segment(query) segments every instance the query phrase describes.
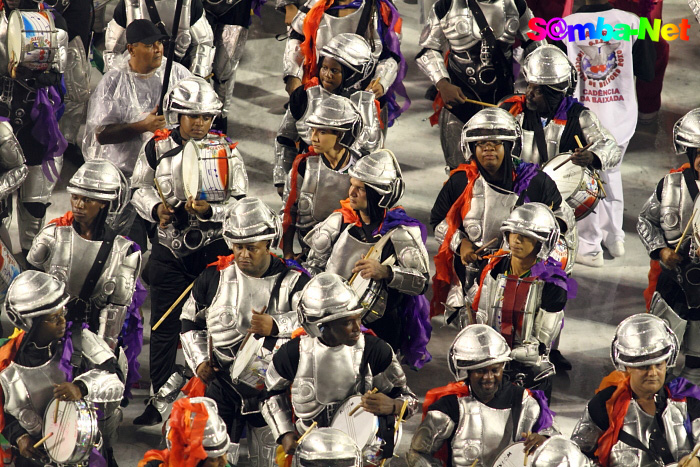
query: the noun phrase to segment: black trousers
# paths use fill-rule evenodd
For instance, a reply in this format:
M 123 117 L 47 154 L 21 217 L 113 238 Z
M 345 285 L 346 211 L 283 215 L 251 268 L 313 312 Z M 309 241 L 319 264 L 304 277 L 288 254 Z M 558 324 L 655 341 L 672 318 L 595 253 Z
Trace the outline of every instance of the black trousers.
M 151 292 L 151 317 L 150 324 L 152 328 L 182 293 L 199 275 L 209 264 L 217 260 L 218 256 L 229 255 L 230 251 L 222 238 L 181 259 L 176 258 L 169 249 L 157 243 L 153 245 L 149 268 L 149 273 Z M 150 376 L 154 392 L 157 392 L 175 370 L 174 368 L 181 329 L 180 318 L 182 306 L 186 301 L 185 297 L 172 312 L 155 331 L 151 330 L 150 351 Z
M 207 386 L 205 396 L 211 398 L 216 402 L 219 414 L 227 427 L 231 442 L 238 443 L 241 439 L 244 427 L 248 423 L 257 428 L 266 426 L 266 422 L 259 412 L 245 414 L 241 413 L 244 402 L 240 396 L 246 397 L 246 406 L 244 411 L 257 410 L 258 406 L 258 402 L 255 396 L 256 391 L 251 388 L 242 388 L 242 394 L 239 394 L 231 385 L 228 375 L 228 371 L 224 374 L 217 374 L 217 378 Z

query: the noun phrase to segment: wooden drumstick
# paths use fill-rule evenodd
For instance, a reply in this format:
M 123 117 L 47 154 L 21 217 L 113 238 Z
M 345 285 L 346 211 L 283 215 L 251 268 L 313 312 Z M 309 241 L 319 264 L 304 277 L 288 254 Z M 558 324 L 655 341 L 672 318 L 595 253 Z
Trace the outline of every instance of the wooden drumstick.
M 678 253 L 679 249 L 685 238 L 689 229 L 689 228 L 693 221 L 696 212 L 697 211 L 693 210 L 691 217 L 686 225 L 686 226 L 679 241 L 678 242 L 676 247 L 674 251 L 676 253 Z
M 464 98 L 465 102 L 479 105 L 487 107 L 499 107 L 495 104 L 493 104 L 467 98 Z
M 317 426 L 317 422 L 315 420 L 304 433 L 299 437 L 297 441 L 297 445 L 299 445 L 304 438 Z
M 363 257 L 363 259 L 367 259 L 373 251 L 374 249 L 374 244 Z M 351 285 L 359 273 L 354 273 L 348 282 Z
M 583 148 L 583 145 L 578 135 L 574 135 L 574 138 L 579 148 Z
M 58 399 L 57 402 L 56 407 L 54 413 L 53 422 L 54 424 L 57 423 L 58 414 L 59 410 L 60 401 Z
M 47 440 L 55 434 L 52 432 L 50 432 L 50 433 L 42 438 L 32 446 L 35 448 L 38 448 Z
M 477 464 L 479 459 L 477 459 L 479 458 L 475 459 L 473 463 L 472 462 L 471 467 L 476 467 Z
M 182 293 L 178 298 L 165 313 L 152 328 L 152 331 L 156 330 L 169 315 L 177 306 L 191 290 L 195 282 L 192 282 Z
M 687 459 L 686 461 L 681 464 L 679 464 L 679 467 L 686 467 L 698 453 L 700 450 L 700 444 L 698 444 Z
M 497 237 L 495 238 L 494 238 L 482 246 L 475 251 L 474 254 L 478 254 L 477 255 L 482 252 L 486 249 L 491 246 L 499 240 L 499 238 Z
M 362 405 L 360 404 L 356 406 L 349 412 L 348 416 L 353 416 L 358 410 L 362 408 Z M 370 394 L 374 394 L 378 392 L 378 388 L 373 388 L 370 392 Z
M 163 193 L 158 181 L 157 178 L 154 178 L 154 184 L 156 188 L 160 198 L 163 204 L 164 204 L 167 208 L 168 204 Z
M 594 143 L 590 143 L 584 147 L 579 138 L 577 134 L 574 137 L 579 148 L 584 149 L 586 149 L 592 145 Z M 552 169 L 555 171 L 557 170 L 573 159 L 574 155 L 572 155 L 569 157 L 564 161 Z
M 404 415 L 408 405 L 408 400 L 404 400 L 403 404 L 396 422 L 395 427 L 395 434 L 399 429 L 401 423 L 402 423 Z M 383 467 L 387 460 L 385 457 L 380 464 L 380 467 Z
M 371 91 L 374 86 L 379 83 L 381 78 L 379 77 L 378 77 L 373 80 L 372 80 L 366 89 L 367 91 Z

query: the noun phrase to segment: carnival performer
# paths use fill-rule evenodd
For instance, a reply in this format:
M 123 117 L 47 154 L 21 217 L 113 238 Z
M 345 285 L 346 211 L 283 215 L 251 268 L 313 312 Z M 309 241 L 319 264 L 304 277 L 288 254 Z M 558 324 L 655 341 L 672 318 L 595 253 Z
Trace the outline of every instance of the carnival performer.
M 512 47 L 516 39 L 520 40 L 526 55 L 540 44 L 526 36 L 531 30 L 528 24 L 533 15 L 524 0 L 502 0 L 481 2 L 474 0 L 438 0 L 432 5 L 419 40 L 420 51 L 416 57 L 416 62 L 423 73 L 427 75 L 439 93 L 435 98 L 434 106 L 440 115 L 431 117 L 431 124 L 440 124 L 440 139 L 445 161 L 449 169 L 453 170 L 463 162 L 462 152 L 459 143 L 462 128 L 483 106 L 468 100 L 494 104 L 513 92 L 513 52 Z M 448 56 L 446 61 L 442 48 L 448 44 Z
M 564 308 L 568 299 L 575 297 L 577 288 L 575 280 L 568 278 L 560 263 L 551 257 L 554 252 L 560 235 L 557 221 L 551 210 L 543 203 L 531 202 L 515 208 L 503 223 L 500 229 L 503 235 L 503 249 L 490 256 L 489 260 L 480 273 L 480 279 L 468 293 L 467 307 L 461 309 L 459 318 L 462 326 L 475 322 L 489 325 L 502 334 L 512 350 L 512 360 L 506 371 L 511 381 L 518 382 L 528 388 L 536 388 L 544 391 L 547 398 L 551 396 L 551 377 L 556 371 L 549 359 L 550 349 L 559 336 L 564 320 Z
M 383 144 L 383 136 L 380 126 L 377 102 L 381 102 L 383 98 L 376 100 L 373 93 L 364 90 L 374 72 L 376 61 L 372 55 L 371 48 L 364 38 L 355 34 L 346 33 L 335 36 L 323 47 L 317 77 L 309 81 L 305 87 L 299 87 L 291 94 L 287 110 L 278 130 L 275 142 L 275 166 L 273 172 L 273 181 L 281 196 L 285 182 L 297 156 L 308 151 L 311 145 L 311 129 L 305 124 L 307 120 L 328 96 L 335 94 L 347 97 L 355 104 L 362 117 L 363 123 L 362 131 L 351 147 L 359 152 L 368 153 L 381 148 Z
M 166 63 L 163 59 L 163 40 L 167 39 L 151 21 L 144 19 L 139 19 L 131 22 L 126 29 L 127 52 L 115 58 L 113 69 L 105 74 L 90 98 L 85 136 L 82 148 L 85 159 L 103 158 L 111 160 L 128 178 L 132 175 L 139 152 L 144 143 L 148 141 L 156 130 L 165 128 L 165 118 L 158 113 Z M 190 75 L 189 71 L 178 63 L 173 63 L 169 84 L 169 88 Z
M 304 439 L 300 441 L 295 451 L 292 463 L 293 467 L 312 467 L 321 465 L 335 467 L 363 467 L 362 453 L 351 436 L 335 428 L 318 428 L 312 430 Z
M 172 34 L 176 5 L 176 0 L 120 0 L 115 7 L 112 20 L 108 24 L 105 33 L 105 48 L 103 55 L 105 66 L 105 72 L 115 68 L 115 59 L 127 50 L 126 28 L 132 21 L 139 19 L 146 19 L 154 23 L 165 38 Z M 171 43 L 175 48 L 175 59 L 180 63 L 185 63 L 193 75 L 207 78 L 211 74 L 214 55 L 213 32 L 204 12 L 202 0 L 184 0 L 176 38 Z
M 545 441 L 546 437 L 557 433 L 553 426 L 553 416 L 541 391 L 529 390 L 510 382 L 503 382 L 504 367 L 511 359 L 510 348 L 503 337 L 490 327 L 482 324 L 473 324 L 460 331 L 450 347 L 448 358 L 449 367 L 457 382 L 428 391 L 423 406 L 423 420 L 414 435 L 406 459 L 409 466 L 476 466 L 483 467 L 492 466 L 501 451 L 514 442 L 523 440 L 525 452 L 532 452 Z
M 275 355 L 266 375 L 267 398 L 263 404 L 261 411 L 276 440 L 287 454 L 293 454 L 299 433 L 304 433 L 314 421 L 321 427 L 328 427 L 341 404 L 350 396 L 362 396 L 361 407 L 366 411 L 379 417 L 379 423 L 387 429 L 380 429 L 378 436 L 385 442 L 380 458 L 390 458 L 393 454 L 395 415 L 404 414 L 406 419 L 414 414 L 418 406 L 417 398 L 406 385 L 406 376 L 388 344 L 376 337 L 361 332 L 361 321 L 363 310 L 353 289 L 342 277 L 332 273 L 321 273 L 313 278 L 303 289 L 297 309 L 302 326 L 308 335 L 296 337 L 282 346 Z M 291 385 L 291 403 L 289 393 Z
M 568 466 L 589 467 L 594 467 L 594 463 L 583 454 L 576 443 L 560 434 L 549 438 L 540 445 L 532 456 L 530 467 L 537 467 Z
M 168 92 L 164 101 L 165 122 L 174 130 L 161 130 L 144 146 L 139 156 L 132 182 L 135 191 L 132 202 L 138 213 L 145 221 L 158 224 L 158 241 L 153 247 L 149 262 L 149 274 L 152 309 L 151 316 L 150 368 L 152 389 L 154 396 L 174 372 L 177 349 L 181 329 L 180 316 L 183 300 L 176 302 L 190 284 L 219 256 L 231 254 L 222 236 L 222 223 L 226 215 L 226 209 L 231 199 L 244 197 L 248 188 L 248 180 L 243 161 L 235 143 L 220 132 L 210 132 L 212 121 L 220 112 L 221 104 L 212 86 L 200 77 L 191 77 L 181 81 Z M 219 183 L 195 187 L 183 178 L 182 166 L 186 163 L 200 173 L 217 169 Z M 162 418 L 151 397 L 144 413 L 133 421 L 138 425 L 152 425 L 160 422 Z M 215 166 L 200 166 L 195 158 L 198 152 L 210 154 Z M 162 323 L 154 330 L 154 325 L 162 318 Z M 166 311 L 174 306 L 170 314 L 164 318 Z M 192 152 L 184 150 L 186 143 Z
M 351 185 L 348 198 L 340 203 L 341 207 L 313 229 L 303 240 L 311 247 L 304 267 L 314 275 L 323 271 L 335 273 L 350 281 L 365 284 L 358 293 L 364 292 L 363 298 L 371 299 L 364 308 L 363 323 L 385 341 L 413 368 L 419 368 L 431 358 L 426 348 L 432 329 L 429 320 L 429 305 L 424 296 L 429 280 L 429 259 L 425 244 L 427 233 L 422 223 L 408 216 L 402 207 L 394 207 L 404 193 L 404 183 L 400 167 L 393 153 L 388 150 L 381 150 L 361 158 L 349 171 Z
M 25 271 L 12 282 L 6 297 L 5 308 L 12 323 L 19 328 L 0 348 L 3 365 L 0 375 L 4 415 L 2 434 L 19 453 L 13 462 L 18 467 L 43 467 L 49 461 L 45 451 L 35 445 L 42 436 L 45 412 L 53 398 L 62 401 L 85 401 L 91 409 L 94 403 L 101 412 L 98 425 L 105 442 L 101 454 L 94 449 L 85 460 L 74 465 L 106 465 L 116 467 L 112 445 L 108 443 L 116 431 L 120 418 L 116 411 L 124 393 L 124 375 L 113 353 L 105 341 L 87 329 L 71 334 L 66 323 L 66 306 L 70 299 L 65 284 L 53 275 L 38 271 Z M 2 450 L 2 456 L 7 462 L 12 456 L 10 450 Z
M 611 346 L 611 358 L 616 370 L 603 379 L 595 395 L 588 403 L 571 437 L 586 455 L 604 467 L 631 466 L 647 467 L 677 463 L 681 465 L 700 467 L 700 457 L 689 457 L 700 437 L 700 399 L 700 389 L 681 377 L 672 379 L 667 384 L 667 370 L 675 365 L 678 354 L 679 344 L 677 337 L 662 319 L 647 313 L 640 313 L 625 319 L 618 325 Z
M 696 285 L 688 282 L 688 273 L 699 267 L 697 230 L 688 226 L 700 219 L 695 206 L 698 199 L 698 181 L 700 177 L 700 108 L 690 111 L 675 123 L 673 131 L 675 154 L 687 156 L 688 163 L 666 175 L 659 182 L 655 190 L 643 206 L 638 218 L 637 232 L 652 261 L 648 287 L 644 294 L 649 308 L 660 310 L 657 314 L 667 321 L 682 342 L 682 350 L 685 356 L 685 365 L 680 375 L 700 385 L 700 294 Z M 657 293 L 672 310 L 662 305 L 658 308 L 651 306 L 653 292 Z M 694 229 L 696 234 L 683 236 L 685 230 L 690 234 Z
M 299 9 L 291 24 L 283 59 L 283 70 L 286 89 L 289 94 L 318 75 L 318 68 L 323 65 L 320 59 L 322 48 L 329 43 L 331 39 L 342 33 L 355 33 L 365 38 L 371 47 L 373 56 L 378 62 L 371 81 L 366 90 L 373 92 L 377 99 L 385 97 L 386 106 L 383 107 L 381 118 L 385 128 L 392 125 L 396 118 L 409 107 L 410 102 L 403 83 L 407 70 L 407 65 L 400 49 L 400 41 L 402 20 L 399 12 L 391 0 L 308 0 Z M 397 95 L 405 101 L 400 105 L 397 101 Z
M 68 42 L 67 26 L 63 17 L 54 9 L 37 10 L 37 4 L 31 4 L 31 14 L 36 15 L 34 20 L 46 27 L 55 29 L 56 41 L 51 44 L 52 53 L 45 55 L 45 71 L 31 69 L 32 64 L 19 62 L 8 55 L 7 44 L 9 35 L 22 35 L 22 31 L 8 31 L 9 16 L 20 6 L 19 0 L 0 4 L 0 42 L 6 46 L 0 48 L 0 62 L 8 65 L 0 68 L 0 77 L 3 99 L 0 99 L 0 122 L 8 122 L 25 157 L 27 169 L 22 170 L 17 154 L 2 162 L 8 164 L 7 169 L 17 171 L 14 176 L 5 181 L 10 188 L 16 184 L 19 188 L 17 208 L 20 245 L 25 256 L 33 240 L 43 225 L 49 201 L 63 165 L 63 155 L 68 143 L 59 129 L 58 120 L 62 114 L 63 98 L 61 83 L 66 66 L 66 49 Z M 0 207 L 4 210 L 8 207 L 5 200 Z M 7 141 L 7 135 L 2 140 Z
M 285 259 L 302 258 L 307 252 L 309 247 L 302 240 L 314 226 L 328 217 L 339 205 L 340 201 L 346 198 L 350 184 L 349 170 L 362 155 L 352 148 L 363 127 L 362 117 L 353 103 L 346 97 L 332 95 L 324 99 L 311 116 L 306 119 L 306 124 L 311 130 L 311 147 L 308 152 L 297 157 L 286 182 L 284 195 L 283 238 L 282 245 Z M 295 255 L 293 243 L 296 236 L 302 248 L 301 256 Z
M 192 397 L 177 400 L 174 404 L 166 429 L 165 438 L 167 446 L 166 450 L 151 450 L 145 453 L 144 458 L 138 463 L 138 467 L 227 467 L 227 455 L 231 445 L 225 424 L 218 414 L 216 403 L 208 397 Z
M 269 466 L 274 462 L 276 443 L 260 412 L 258 404 L 264 385 L 265 370 L 277 349 L 291 337 L 292 331 L 298 327 L 297 313 L 292 307 L 293 299 L 308 281 L 308 276 L 287 266 L 284 261 L 269 252 L 278 243 L 281 233 L 280 219 L 275 212 L 259 199 L 249 197 L 241 200 L 232 207 L 224 222 L 224 238 L 234 255 L 220 258 L 217 264 L 209 266 L 196 280 L 191 294 L 184 306 L 181 314 L 182 328 L 181 341 L 186 360 L 191 369 L 207 386 L 205 395 L 216 401 L 218 411 L 225 423 L 232 442 L 232 457 L 237 459 L 243 429 L 247 428 L 249 458 L 253 466 Z M 245 345 L 259 345 L 253 361 L 237 361 Z M 232 367 L 243 368 L 233 381 L 231 373 Z

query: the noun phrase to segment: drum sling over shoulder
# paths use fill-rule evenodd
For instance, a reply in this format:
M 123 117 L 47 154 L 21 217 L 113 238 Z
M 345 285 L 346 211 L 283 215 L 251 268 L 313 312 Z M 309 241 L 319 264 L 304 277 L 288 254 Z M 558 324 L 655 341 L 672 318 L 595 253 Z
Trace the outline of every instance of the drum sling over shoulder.
M 169 37 L 170 35 L 166 30 L 165 25 L 161 19 L 154 0 L 144 0 L 147 8 L 150 19 L 158 28 L 163 35 Z M 171 39 L 175 42 L 176 37 Z

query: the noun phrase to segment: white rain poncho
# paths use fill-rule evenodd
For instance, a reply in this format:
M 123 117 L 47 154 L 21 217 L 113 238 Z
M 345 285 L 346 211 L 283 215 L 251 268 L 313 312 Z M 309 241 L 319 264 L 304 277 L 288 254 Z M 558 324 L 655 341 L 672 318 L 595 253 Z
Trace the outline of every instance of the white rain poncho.
M 131 176 L 142 145 L 152 137 L 153 133 L 147 132 L 122 143 L 101 145 L 96 138 L 96 133 L 100 133 L 107 124 L 134 123 L 143 120 L 159 103 L 166 60 L 162 61 L 161 67 L 152 74 L 145 75 L 132 72 L 128 64 L 129 56 L 128 51 L 115 59 L 115 68 L 105 74 L 92 95 L 89 102 L 85 136 L 82 148 L 85 159 L 105 158 L 116 164 L 127 177 Z M 173 63 L 169 84 L 170 89 L 181 80 L 192 75 L 187 69 L 178 63 Z

